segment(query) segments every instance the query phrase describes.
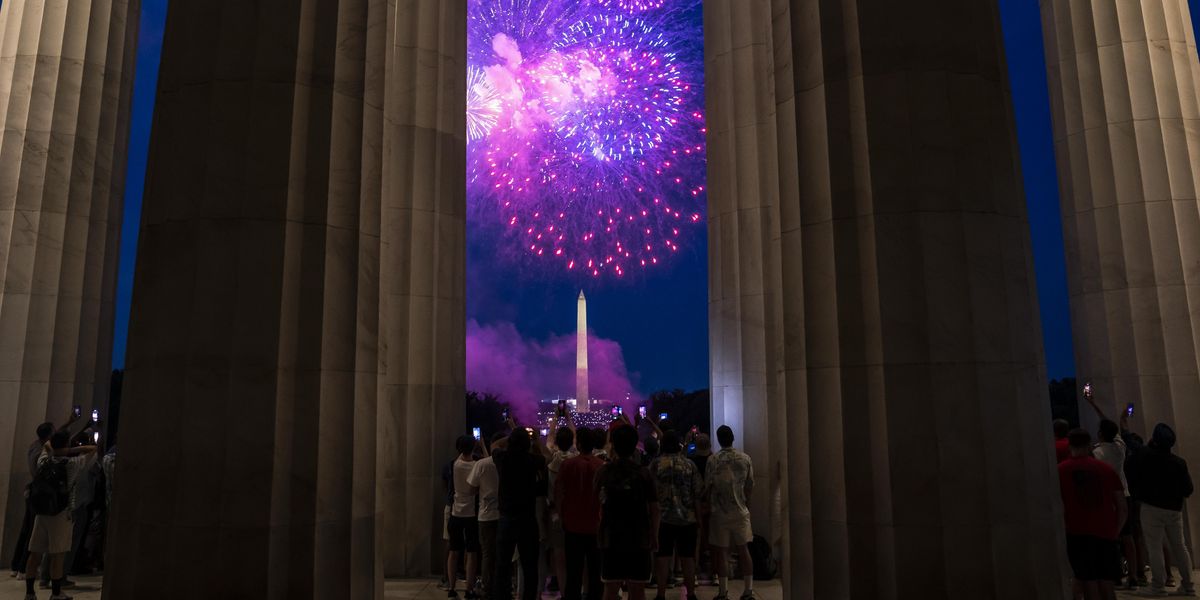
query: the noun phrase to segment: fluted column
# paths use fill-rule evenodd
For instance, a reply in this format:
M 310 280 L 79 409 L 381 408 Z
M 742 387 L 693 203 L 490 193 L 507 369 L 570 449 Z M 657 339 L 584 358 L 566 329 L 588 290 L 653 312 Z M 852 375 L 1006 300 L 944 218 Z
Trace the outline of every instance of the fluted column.
M 106 408 L 111 365 L 113 309 L 139 5 L 139 0 L 6 0 L 0 4 L 0 507 L 0 546 L 6 554 L 13 548 L 25 507 L 21 494 L 28 479 L 25 451 L 39 422 L 64 420 L 73 405 Z
M 1200 437 L 1195 434 L 1200 417 L 1200 204 L 1197 199 L 1200 180 L 1200 66 L 1187 0 L 1069 2 L 1065 0 L 1041 1 L 1068 270 L 1069 290 L 1078 377 L 1093 382 L 1098 401 L 1113 419 L 1129 403 L 1135 404 L 1134 429 L 1146 436 L 1157 421 L 1172 424 L 1181 432 L 1178 451 L 1193 464 L 1200 464 Z M 1200 518 L 1191 520 L 1191 539 L 1200 539 Z M 1200 513 L 1200 497 L 1189 502 L 1192 515 Z
M 387 97 L 384 113 L 384 169 L 380 333 L 383 338 L 379 425 L 380 497 L 384 511 L 382 532 L 384 573 L 388 576 L 427 576 L 441 570 L 443 555 L 435 553 L 442 528 L 443 497 L 440 469 L 454 455 L 453 440 L 465 430 L 465 226 L 466 0 L 395 0 L 388 46 Z
M 172 3 L 167 19 L 137 265 L 122 413 L 122 435 L 103 597 L 122 600 L 160 597 L 165 581 L 188 581 L 178 595 L 189 598 L 382 598 L 382 582 L 378 559 L 380 507 L 376 501 L 379 339 L 382 110 L 388 4 L 386 0 L 216 0 Z
M 767 355 L 774 378 L 763 400 L 741 388 L 740 413 L 769 415 L 746 435 L 769 435 L 772 448 L 785 449 L 758 478 L 782 489 L 787 598 L 1065 598 L 1061 516 L 1045 417 L 1046 389 L 1028 229 L 995 2 L 860 3 L 844 0 L 728 0 L 706 4 L 710 131 L 710 219 L 726 219 L 732 202 L 743 225 L 711 236 L 714 299 L 778 297 L 731 309 L 714 330 L 752 332 L 767 328 L 765 336 L 713 335 L 714 385 L 726 356 L 752 362 Z

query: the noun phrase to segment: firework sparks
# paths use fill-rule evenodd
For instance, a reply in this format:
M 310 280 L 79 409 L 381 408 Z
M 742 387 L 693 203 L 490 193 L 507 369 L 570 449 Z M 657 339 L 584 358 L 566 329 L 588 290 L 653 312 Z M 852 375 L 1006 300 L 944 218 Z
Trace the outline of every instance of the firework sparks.
M 552 261 L 567 270 L 592 276 L 615 275 L 664 263 L 690 235 L 702 234 L 705 167 L 700 0 L 609 0 L 596 3 L 577 0 L 472 0 L 468 55 L 468 180 L 472 219 L 482 225 L 499 222 L 504 230 L 502 238 L 521 257 Z

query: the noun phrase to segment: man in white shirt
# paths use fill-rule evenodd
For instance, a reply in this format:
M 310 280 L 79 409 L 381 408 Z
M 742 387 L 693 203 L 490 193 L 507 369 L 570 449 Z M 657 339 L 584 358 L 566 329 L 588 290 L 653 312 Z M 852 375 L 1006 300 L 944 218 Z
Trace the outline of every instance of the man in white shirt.
M 69 449 L 70 433 L 66 431 L 58 431 L 53 434 L 37 460 L 38 472 L 61 464 L 65 473 L 65 489 L 69 491 L 66 504 L 53 514 L 46 512 L 37 476 L 31 491 L 31 503 L 39 513 L 35 516 L 33 528 L 29 543 L 29 555 L 26 567 L 26 600 L 38 600 L 34 588 L 43 553 L 49 555 L 52 591 L 51 600 L 70 600 L 60 591 L 64 573 L 64 558 L 71 547 L 73 523 L 71 518 L 77 503 L 75 484 L 81 474 L 92 466 L 96 459 L 96 446 L 81 446 Z
M 459 456 L 453 464 L 454 495 L 448 525 L 450 539 L 449 544 L 450 550 L 447 561 L 448 587 L 447 598 L 457 598 L 455 573 L 460 555 L 465 554 L 466 587 L 465 596 L 468 600 L 477 598 L 474 587 L 478 569 L 479 543 L 478 523 L 476 513 L 476 491 L 467 483 L 474 466 L 473 451 L 476 442 L 473 437 L 464 435 L 457 439 L 456 446 Z
M 498 475 L 493 459 L 490 454 L 484 458 L 475 462 L 466 483 L 478 494 L 479 501 L 478 522 L 482 580 L 482 597 L 487 598 L 491 596 L 491 586 L 495 568 L 496 552 L 496 538 L 498 522 L 500 517 L 498 505 Z M 498 432 L 492 438 L 492 449 L 503 447 L 507 439 L 503 432 Z

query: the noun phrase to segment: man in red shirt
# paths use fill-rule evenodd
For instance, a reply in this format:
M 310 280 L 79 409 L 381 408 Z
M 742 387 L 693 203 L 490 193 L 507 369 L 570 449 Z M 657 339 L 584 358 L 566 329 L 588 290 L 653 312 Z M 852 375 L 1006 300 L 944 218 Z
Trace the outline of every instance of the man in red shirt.
M 566 580 L 562 600 L 581 600 L 582 574 L 586 563 L 588 573 L 587 596 L 589 600 L 602 598 L 600 554 L 597 539 L 600 516 L 600 504 L 594 485 L 596 474 L 605 462 L 592 454 L 598 437 L 604 437 L 601 431 L 581 428 L 577 433 L 576 445 L 579 455 L 563 461 L 555 481 L 554 497 L 560 513 L 565 540 Z
M 1091 456 L 1091 435 L 1084 429 L 1074 429 L 1068 435 L 1070 456 L 1058 466 L 1061 492 L 1064 509 L 1068 556 L 1077 584 L 1087 600 L 1115 600 L 1114 583 L 1122 576 L 1119 534 L 1128 515 L 1128 509 L 1121 480 L 1111 466 Z
M 1065 460 L 1070 457 L 1069 443 L 1067 437 L 1071 428 L 1068 421 L 1061 419 L 1057 419 L 1053 421 L 1053 427 L 1055 439 L 1055 449 L 1057 462 L 1061 464 Z

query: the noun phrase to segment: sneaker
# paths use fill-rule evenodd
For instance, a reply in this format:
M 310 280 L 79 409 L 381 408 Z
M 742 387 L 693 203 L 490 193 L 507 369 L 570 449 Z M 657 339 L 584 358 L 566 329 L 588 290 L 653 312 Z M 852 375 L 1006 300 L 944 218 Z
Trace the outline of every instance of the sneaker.
M 447 591 L 447 598 L 449 599 L 453 599 L 457 600 L 458 599 L 458 595 L 456 591 L 450 590 L 451 591 Z

